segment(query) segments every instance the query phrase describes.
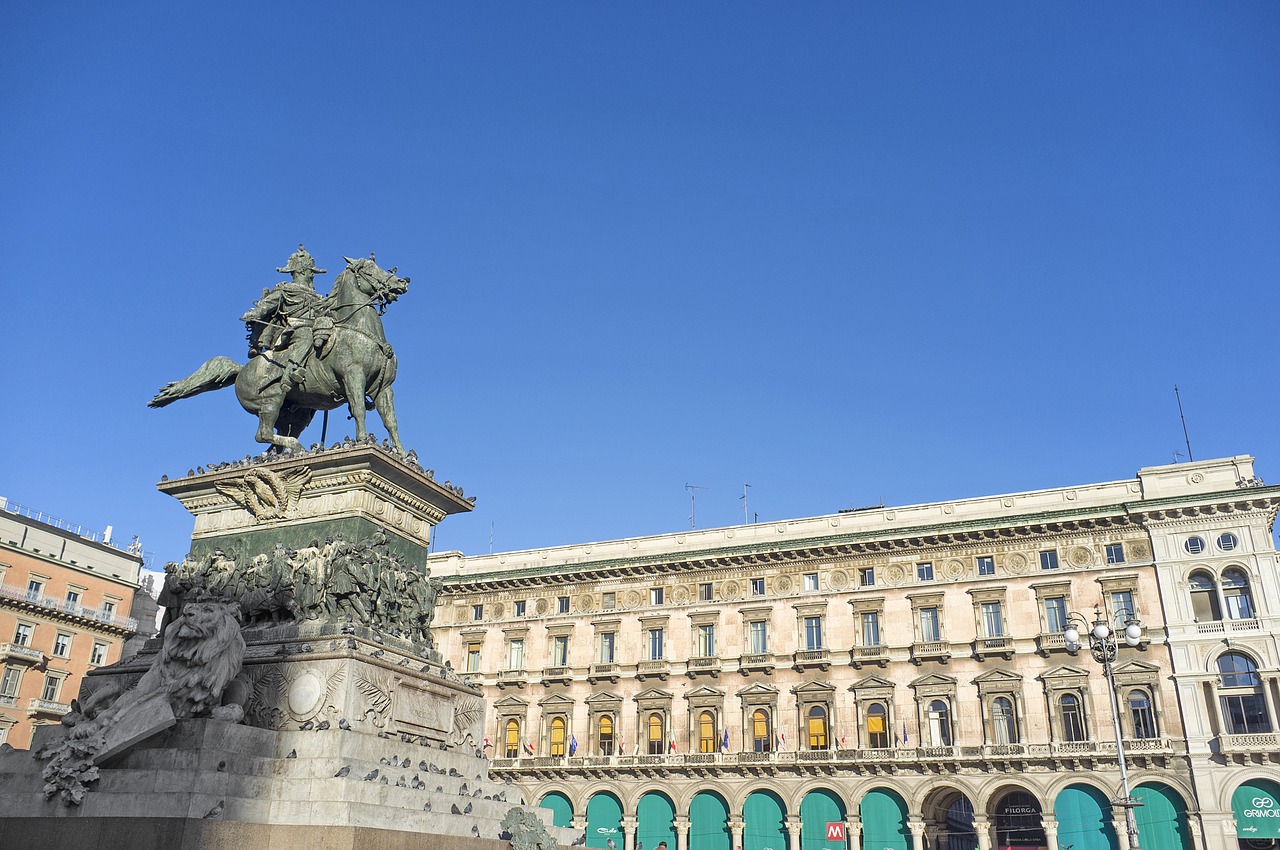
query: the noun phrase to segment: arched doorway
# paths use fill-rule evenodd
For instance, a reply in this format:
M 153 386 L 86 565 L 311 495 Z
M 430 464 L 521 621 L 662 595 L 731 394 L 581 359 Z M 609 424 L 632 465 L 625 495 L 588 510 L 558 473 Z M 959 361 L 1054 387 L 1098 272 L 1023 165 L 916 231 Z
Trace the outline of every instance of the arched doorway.
M 908 850 L 912 845 L 911 836 L 907 823 L 907 806 L 902 797 L 890 789 L 873 789 L 862 798 L 859 808 L 862 827 L 863 847 L 878 850 Z
M 587 848 L 608 848 L 608 843 L 611 838 L 616 847 L 622 848 L 623 842 L 623 834 L 621 828 L 622 808 L 618 799 L 608 792 L 603 792 L 592 795 L 587 806 Z
M 1105 794 L 1100 790 L 1089 785 L 1075 784 L 1064 789 L 1055 797 L 1054 812 L 1058 825 L 1058 846 L 1070 846 L 1075 850 L 1111 850 L 1119 845 L 1113 822 L 1111 805 Z
M 977 850 L 978 844 L 973 805 L 967 796 L 954 788 L 941 788 L 932 793 L 923 805 L 923 812 L 926 823 L 926 836 L 931 842 L 928 846 L 934 850 Z
M 1032 794 L 1021 790 L 1014 790 L 1006 793 L 997 799 L 991 814 L 996 834 L 996 849 L 1001 850 L 1038 850 L 1048 844 L 1043 825 L 1041 804 Z
M 1134 810 L 1142 850 L 1191 850 L 1193 846 L 1187 821 L 1186 804 L 1180 794 L 1169 786 L 1162 783 L 1145 783 L 1134 789 L 1133 796 L 1143 804 Z
M 572 804 L 565 794 L 557 792 L 552 792 L 545 795 L 540 802 L 538 806 L 551 810 L 553 814 L 553 825 L 559 827 L 571 827 L 573 812 Z
M 747 797 L 743 811 L 744 828 L 743 839 L 743 850 L 788 850 L 788 837 L 784 826 L 786 813 L 784 802 L 772 791 L 755 791 Z
M 714 792 L 704 791 L 695 795 L 689 806 L 689 847 L 698 850 L 731 850 L 732 838 L 728 825 L 729 808 L 725 800 Z
M 641 798 L 637 806 L 637 827 L 636 838 L 643 850 L 655 850 L 661 842 L 667 842 L 668 850 L 677 850 L 677 836 L 674 828 L 675 808 L 671 801 L 666 795 L 659 792 L 647 792 Z
M 843 802 L 837 794 L 827 789 L 816 789 L 805 795 L 800 806 L 800 816 L 802 821 L 801 838 L 801 850 L 844 850 L 846 841 L 828 842 L 826 834 L 826 823 L 846 820 L 846 812 Z

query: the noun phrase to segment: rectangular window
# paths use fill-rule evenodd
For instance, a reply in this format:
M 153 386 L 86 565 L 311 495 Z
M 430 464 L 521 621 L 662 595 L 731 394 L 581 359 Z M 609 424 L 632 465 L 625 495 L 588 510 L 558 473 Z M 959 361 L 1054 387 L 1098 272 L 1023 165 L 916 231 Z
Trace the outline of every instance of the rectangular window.
M 649 629 L 648 635 L 649 653 L 649 660 L 658 661 L 664 659 L 664 629 L 660 628 Z
M 12 697 L 16 696 L 21 676 L 21 669 L 16 667 L 5 667 L 0 682 L 0 696 Z
M 1107 544 L 1105 548 L 1106 556 L 1106 560 L 1108 564 L 1120 564 L 1125 562 L 1123 543 L 1116 543 L 1114 544 Z
M 994 558 L 991 556 L 981 556 L 977 558 L 977 574 L 980 576 L 990 576 L 995 574 L 995 569 Z
M 937 642 L 941 640 L 939 611 L 937 607 L 926 607 L 919 610 L 921 642 Z
M 880 646 L 879 616 L 879 612 L 864 612 L 862 615 L 862 645 L 867 647 Z
M 808 573 L 803 575 L 803 587 L 805 591 L 810 592 L 819 591 L 819 577 L 818 573 Z
M 524 643 L 523 639 L 512 639 L 509 644 L 508 670 L 524 670 Z
M 804 618 L 805 642 L 805 648 L 808 650 L 818 650 L 824 648 L 823 637 L 823 626 L 822 617 L 818 616 L 808 616 Z
M 932 581 L 934 578 L 934 568 L 932 562 L 922 562 L 917 564 L 917 579 L 921 581 Z
M 616 606 L 616 592 L 606 592 L 602 594 L 602 610 L 614 610 Z
M 525 600 L 520 600 L 515 602 L 514 607 L 514 615 L 517 617 L 522 617 L 526 616 L 527 604 Z
M 650 606 L 660 606 L 664 604 L 664 588 L 660 587 L 650 589 Z
M 570 596 L 561 596 L 557 598 L 557 614 L 566 614 L 570 613 Z
M 67 603 L 74 605 L 79 603 L 81 596 L 80 591 L 73 589 L 67 590 L 66 599 Z
M 875 586 L 875 573 L 873 567 L 859 569 L 858 573 L 859 579 L 859 585 L 863 587 L 870 587 Z
M 715 628 L 714 624 L 703 624 L 698 626 L 697 639 L 697 656 L 702 657 L 711 657 L 716 654 L 715 643 Z
M 1056 550 L 1046 550 L 1039 553 L 1040 564 L 1041 570 L 1056 570 L 1059 568 L 1058 555 Z
M 31 641 L 34 627 L 30 624 L 24 623 L 17 623 L 15 630 L 13 643 L 19 646 L 28 646 Z
M 481 621 L 483 617 L 484 608 L 483 604 L 474 604 L 472 607 L 472 621 Z
M 57 702 L 61 683 L 61 678 L 53 675 L 46 675 L 41 697 L 44 701 Z
M 72 635 L 60 632 L 56 636 L 52 654 L 57 657 L 62 658 L 67 658 L 70 653 L 72 639 Z
M 105 600 L 102 604 L 102 611 L 105 615 L 112 616 L 116 610 L 116 602 L 111 600 Z
M 90 657 L 90 665 L 100 666 L 106 663 L 106 659 L 108 648 L 108 644 L 100 641 L 95 641 L 93 644 Z
M 37 597 L 42 594 L 44 587 L 44 581 L 36 578 L 30 578 L 27 587 L 27 593 L 29 597 Z
M 480 672 L 481 646 L 479 642 L 467 644 L 467 652 L 465 670 L 470 673 Z
M 1127 612 L 1127 616 L 1137 616 L 1132 590 L 1122 590 L 1120 591 L 1113 591 L 1110 595 L 1111 611 L 1111 615 L 1122 614 Z
M 1047 634 L 1060 634 L 1066 630 L 1066 603 L 1064 597 L 1052 597 L 1044 599 L 1045 628 Z
M 1000 602 L 984 602 L 981 606 L 984 637 L 993 638 L 1004 637 L 1002 611 L 1002 606 Z
M 768 652 L 767 621 L 753 621 L 748 624 L 749 650 L 751 654 L 763 654 Z
M 558 635 L 553 637 L 551 658 L 552 662 L 552 666 L 559 667 L 567 666 L 568 644 L 568 637 L 564 635 Z
M 750 580 L 751 592 L 751 596 L 763 596 L 765 593 L 765 580 L 762 578 L 754 578 Z
M 612 632 L 602 632 L 599 638 L 599 659 L 600 663 L 614 663 L 616 655 L 615 650 L 615 643 L 616 635 Z
M 699 600 L 704 602 L 713 601 L 714 596 L 712 583 L 700 583 L 698 586 L 698 596 Z

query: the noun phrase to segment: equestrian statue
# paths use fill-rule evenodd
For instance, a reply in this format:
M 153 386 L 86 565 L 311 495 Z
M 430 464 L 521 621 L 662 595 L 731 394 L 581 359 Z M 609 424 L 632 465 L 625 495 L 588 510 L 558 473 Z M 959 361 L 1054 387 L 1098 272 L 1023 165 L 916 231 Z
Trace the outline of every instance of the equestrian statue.
M 267 291 L 242 318 L 248 328 L 249 360 L 244 366 L 222 355 L 209 360 L 188 378 L 165 385 L 147 405 L 156 409 L 177 400 L 233 385 L 243 409 L 259 417 L 256 441 L 270 444 L 274 450 L 303 449 L 298 437 L 318 411 L 328 411 L 346 403 L 356 423 L 356 440 L 366 439 L 366 411 L 378 410 L 394 450 L 403 454 L 394 408 L 392 385 L 398 368 L 395 353 L 386 339 L 380 317 L 388 305 L 407 291 L 409 280 L 378 267 L 372 254 L 366 259 L 346 258 L 346 268 L 336 277 L 332 291 L 322 298 L 314 289 L 314 275 L 325 273 L 302 245 L 277 272 L 290 274 L 290 279 Z

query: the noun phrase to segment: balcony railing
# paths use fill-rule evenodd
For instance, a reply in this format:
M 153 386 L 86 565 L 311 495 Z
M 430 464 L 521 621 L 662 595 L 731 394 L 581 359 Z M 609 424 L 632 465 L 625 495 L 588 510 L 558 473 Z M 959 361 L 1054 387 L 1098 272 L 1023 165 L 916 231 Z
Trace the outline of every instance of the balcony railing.
M 651 677 L 655 677 L 665 681 L 669 675 L 669 663 L 664 659 L 640 661 L 637 666 L 636 677 L 641 680 Z
M 542 674 L 542 684 L 546 684 L 558 682 L 568 683 L 572 677 L 570 668 L 566 666 L 552 666 L 543 669 Z
M 923 641 L 912 643 L 911 648 L 911 660 L 918 664 L 926 660 L 945 661 L 950 658 L 950 643 L 943 641 Z
M 715 656 L 697 656 L 689 658 L 686 667 L 687 675 L 691 677 L 702 674 L 710 675 L 714 677 L 718 676 L 721 668 L 720 659 Z
M 1008 659 L 1012 657 L 1013 651 L 1013 643 L 1012 638 L 1005 636 L 992 636 L 990 637 L 980 637 L 975 640 L 973 646 L 973 654 L 976 659 L 981 660 L 988 655 L 1000 655 Z
M 1064 652 L 1068 651 L 1064 635 L 1061 633 L 1042 633 L 1037 638 L 1037 649 L 1040 654 L 1045 655 L 1051 652 Z
M 13 696 L 0 695 L 0 708 L 16 708 L 17 702 L 17 698 Z
M 528 673 L 523 669 L 507 669 L 499 671 L 497 678 L 497 683 L 499 687 L 510 686 L 522 687 L 528 683 Z
M 799 650 L 793 656 L 793 669 L 802 670 L 815 667 L 825 671 L 831 667 L 829 650 L 823 648 Z
M 868 646 L 855 646 L 851 648 L 851 665 L 858 669 L 864 664 L 876 664 L 883 667 L 888 661 L 888 647 L 884 645 L 870 645 Z
M 739 669 L 744 675 L 750 672 L 761 672 L 770 673 L 775 669 L 775 665 L 772 653 L 751 653 L 739 656 Z
M 1234 754 L 1264 752 L 1275 752 L 1280 750 L 1280 733 L 1271 732 L 1266 733 L 1226 734 L 1219 737 L 1221 752 Z M 1129 747 L 1128 741 L 1125 748 Z
M 0 661 L 9 658 L 14 658 L 32 662 L 37 664 L 41 663 L 44 659 L 43 653 L 30 647 L 18 644 L 10 643 L 0 644 Z
M 135 619 L 98 609 L 90 609 L 64 598 L 56 598 L 11 585 L 0 584 L 0 597 L 30 604 L 37 607 L 76 617 L 88 619 L 136 632 L 138 624 Z
M 599 662 L 591 665 L 588 677 L 588 681 L 593 684 L 602 679 L 608 679 L 612 682 L 617 682 L 619 678 L 619 664 L 612 662 Z
M 28 701 L 28 711 L 34 713 L 54 714 L 60 716 L 67 714 L 71 709 L 71 705 L 38 698 L 30 698 Z

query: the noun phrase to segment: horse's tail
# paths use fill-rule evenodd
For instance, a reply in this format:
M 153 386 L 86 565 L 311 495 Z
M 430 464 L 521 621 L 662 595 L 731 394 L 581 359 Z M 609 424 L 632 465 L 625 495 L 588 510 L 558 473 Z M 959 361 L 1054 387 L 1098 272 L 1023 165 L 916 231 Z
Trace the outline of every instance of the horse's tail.
M 169 383 L 162 387 L 155 397 L 147 403 L 149 408 L 160 408 L 178 400 L 209 391 L 221 389 L 233 385 L 242 366 L 227 357 L 219 356 L 209 360 L 190 376 L 182 380 Z

